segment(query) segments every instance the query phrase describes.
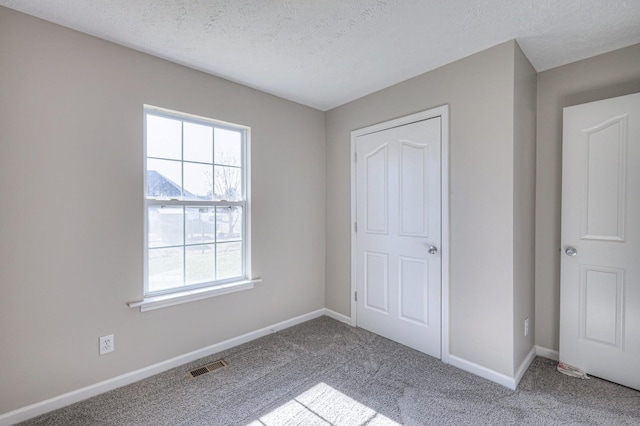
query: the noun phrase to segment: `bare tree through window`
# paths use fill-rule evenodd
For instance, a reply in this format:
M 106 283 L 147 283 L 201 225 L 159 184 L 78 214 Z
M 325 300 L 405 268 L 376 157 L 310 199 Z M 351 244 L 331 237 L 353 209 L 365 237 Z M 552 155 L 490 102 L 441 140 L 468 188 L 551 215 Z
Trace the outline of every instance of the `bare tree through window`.
M 236 201 L 241 199 L 242 195 L 242 186 L 241 169 L 237 167 L 220 165 L 215 164 L 213 173 L 209 170 L 203 172 L 209 188 L 208 195 L 213 197 L 215 200 L 226 201 Z M 223 216 L 216 219 L 222 221 L 219 233 L 219 237 L 232 238 L 239 235 L 239 231 L 236 231 L 236 227 L 242 216 L 240 207 L 235 206 L 229 206 L 225 208 L 218 208 L 218 213 L 225 212 Z M 230 156 L 226 155 L 222 155 L 220 161 L 223 165 L 231 162 Z

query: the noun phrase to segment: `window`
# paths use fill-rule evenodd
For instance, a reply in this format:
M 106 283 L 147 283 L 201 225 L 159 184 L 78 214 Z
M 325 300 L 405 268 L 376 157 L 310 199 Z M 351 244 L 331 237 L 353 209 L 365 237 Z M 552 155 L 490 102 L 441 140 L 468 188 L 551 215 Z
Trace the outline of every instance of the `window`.
M 223 285 L 247 280 L 249 276 L 248 253 L 248 169 L 247 162 L 249 128 L 145 106 L 144 115 L 145 159 L 145 298 Z

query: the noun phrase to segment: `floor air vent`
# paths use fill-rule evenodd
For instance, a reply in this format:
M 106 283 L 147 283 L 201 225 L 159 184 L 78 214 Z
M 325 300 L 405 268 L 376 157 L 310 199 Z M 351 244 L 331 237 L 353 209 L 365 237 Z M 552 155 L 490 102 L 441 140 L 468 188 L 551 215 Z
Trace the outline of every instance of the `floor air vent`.
M 196 377 L 225 367 L 229 364 L 225 361 L 221 359 L 216 361 L 215 361 L 202 367 L 197 368 L 189 372 L 192 377 Z

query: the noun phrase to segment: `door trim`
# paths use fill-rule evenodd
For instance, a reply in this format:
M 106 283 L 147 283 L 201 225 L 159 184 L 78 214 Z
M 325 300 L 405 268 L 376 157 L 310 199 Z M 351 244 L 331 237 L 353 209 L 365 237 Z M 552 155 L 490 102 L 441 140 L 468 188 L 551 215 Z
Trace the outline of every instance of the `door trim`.
M 351 239 L 351 326 L 357 326 L 357 311 L 355 299 L 356 285 L 356 234 L 354 225 L 356 221 L 356 192 L 357 186 L 355 161 L 356 141 L 359 136 L 381 131 L 441 116 L 441 263 L 441 361 L 448 364 L 450 356 L 449 347 L 449 291 L 450 269 L 450 237 L 449 214 L 449 105 L 438 107 L 352 131 L 351 135 L 350 156 L 351 194 L 351 215 L 350 219 Z

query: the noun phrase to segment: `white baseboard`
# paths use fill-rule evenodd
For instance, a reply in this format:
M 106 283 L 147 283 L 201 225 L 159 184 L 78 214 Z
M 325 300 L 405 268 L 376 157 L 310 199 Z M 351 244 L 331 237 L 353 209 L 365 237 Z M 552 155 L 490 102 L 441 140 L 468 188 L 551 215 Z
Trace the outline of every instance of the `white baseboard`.
M 515 390 L 522 378 L 533 361 L 537 353 L 536 349 L 534 346 L 527 355 L 517 370 L 515 376 L 513 377 L 497 372 L 488 368 L 463 359 L 453 355 L 449 355 L 449 364 L 453 366 L 511 389 Z
M 529 367 L 535 358 L 536 354 L 536 348 L 532 347 L 530 351 L 525 358 L 519 367 L 516 371 L 515 378 L 515 384 L 516 388 Z
M 535 346 L 536 354 L 536 355 L 556 361 L 559 361 L 559 353 L 558 351 L 539 346 Z
M 178 356 L 138 370 L 123 374 L 107 380 L 73 391 L 0 415 L 0 426 L 11 425 L 69 405 L 117 388 L 124 386 L 207 356 L 217 353 L 264 336 L 325 315 L 341 320 L 342 315 L 325 309 L 320 309 L 315 311 L 268 326 L 189 353 Z
M 326 308 L 324 309 L 325 313 L 324 314 L 329 317 L 342 322 L 350 325 L 351 323 L 351 318 L 347 316 L 334 311 Z
M 449 357 L 449 364 L 453 366 L 478 376 L 494 382 L 513 390 L 516 390 L 517 384 L 514 378 L 495 371 L 485 367 L 463 359 L 451 354 Z

